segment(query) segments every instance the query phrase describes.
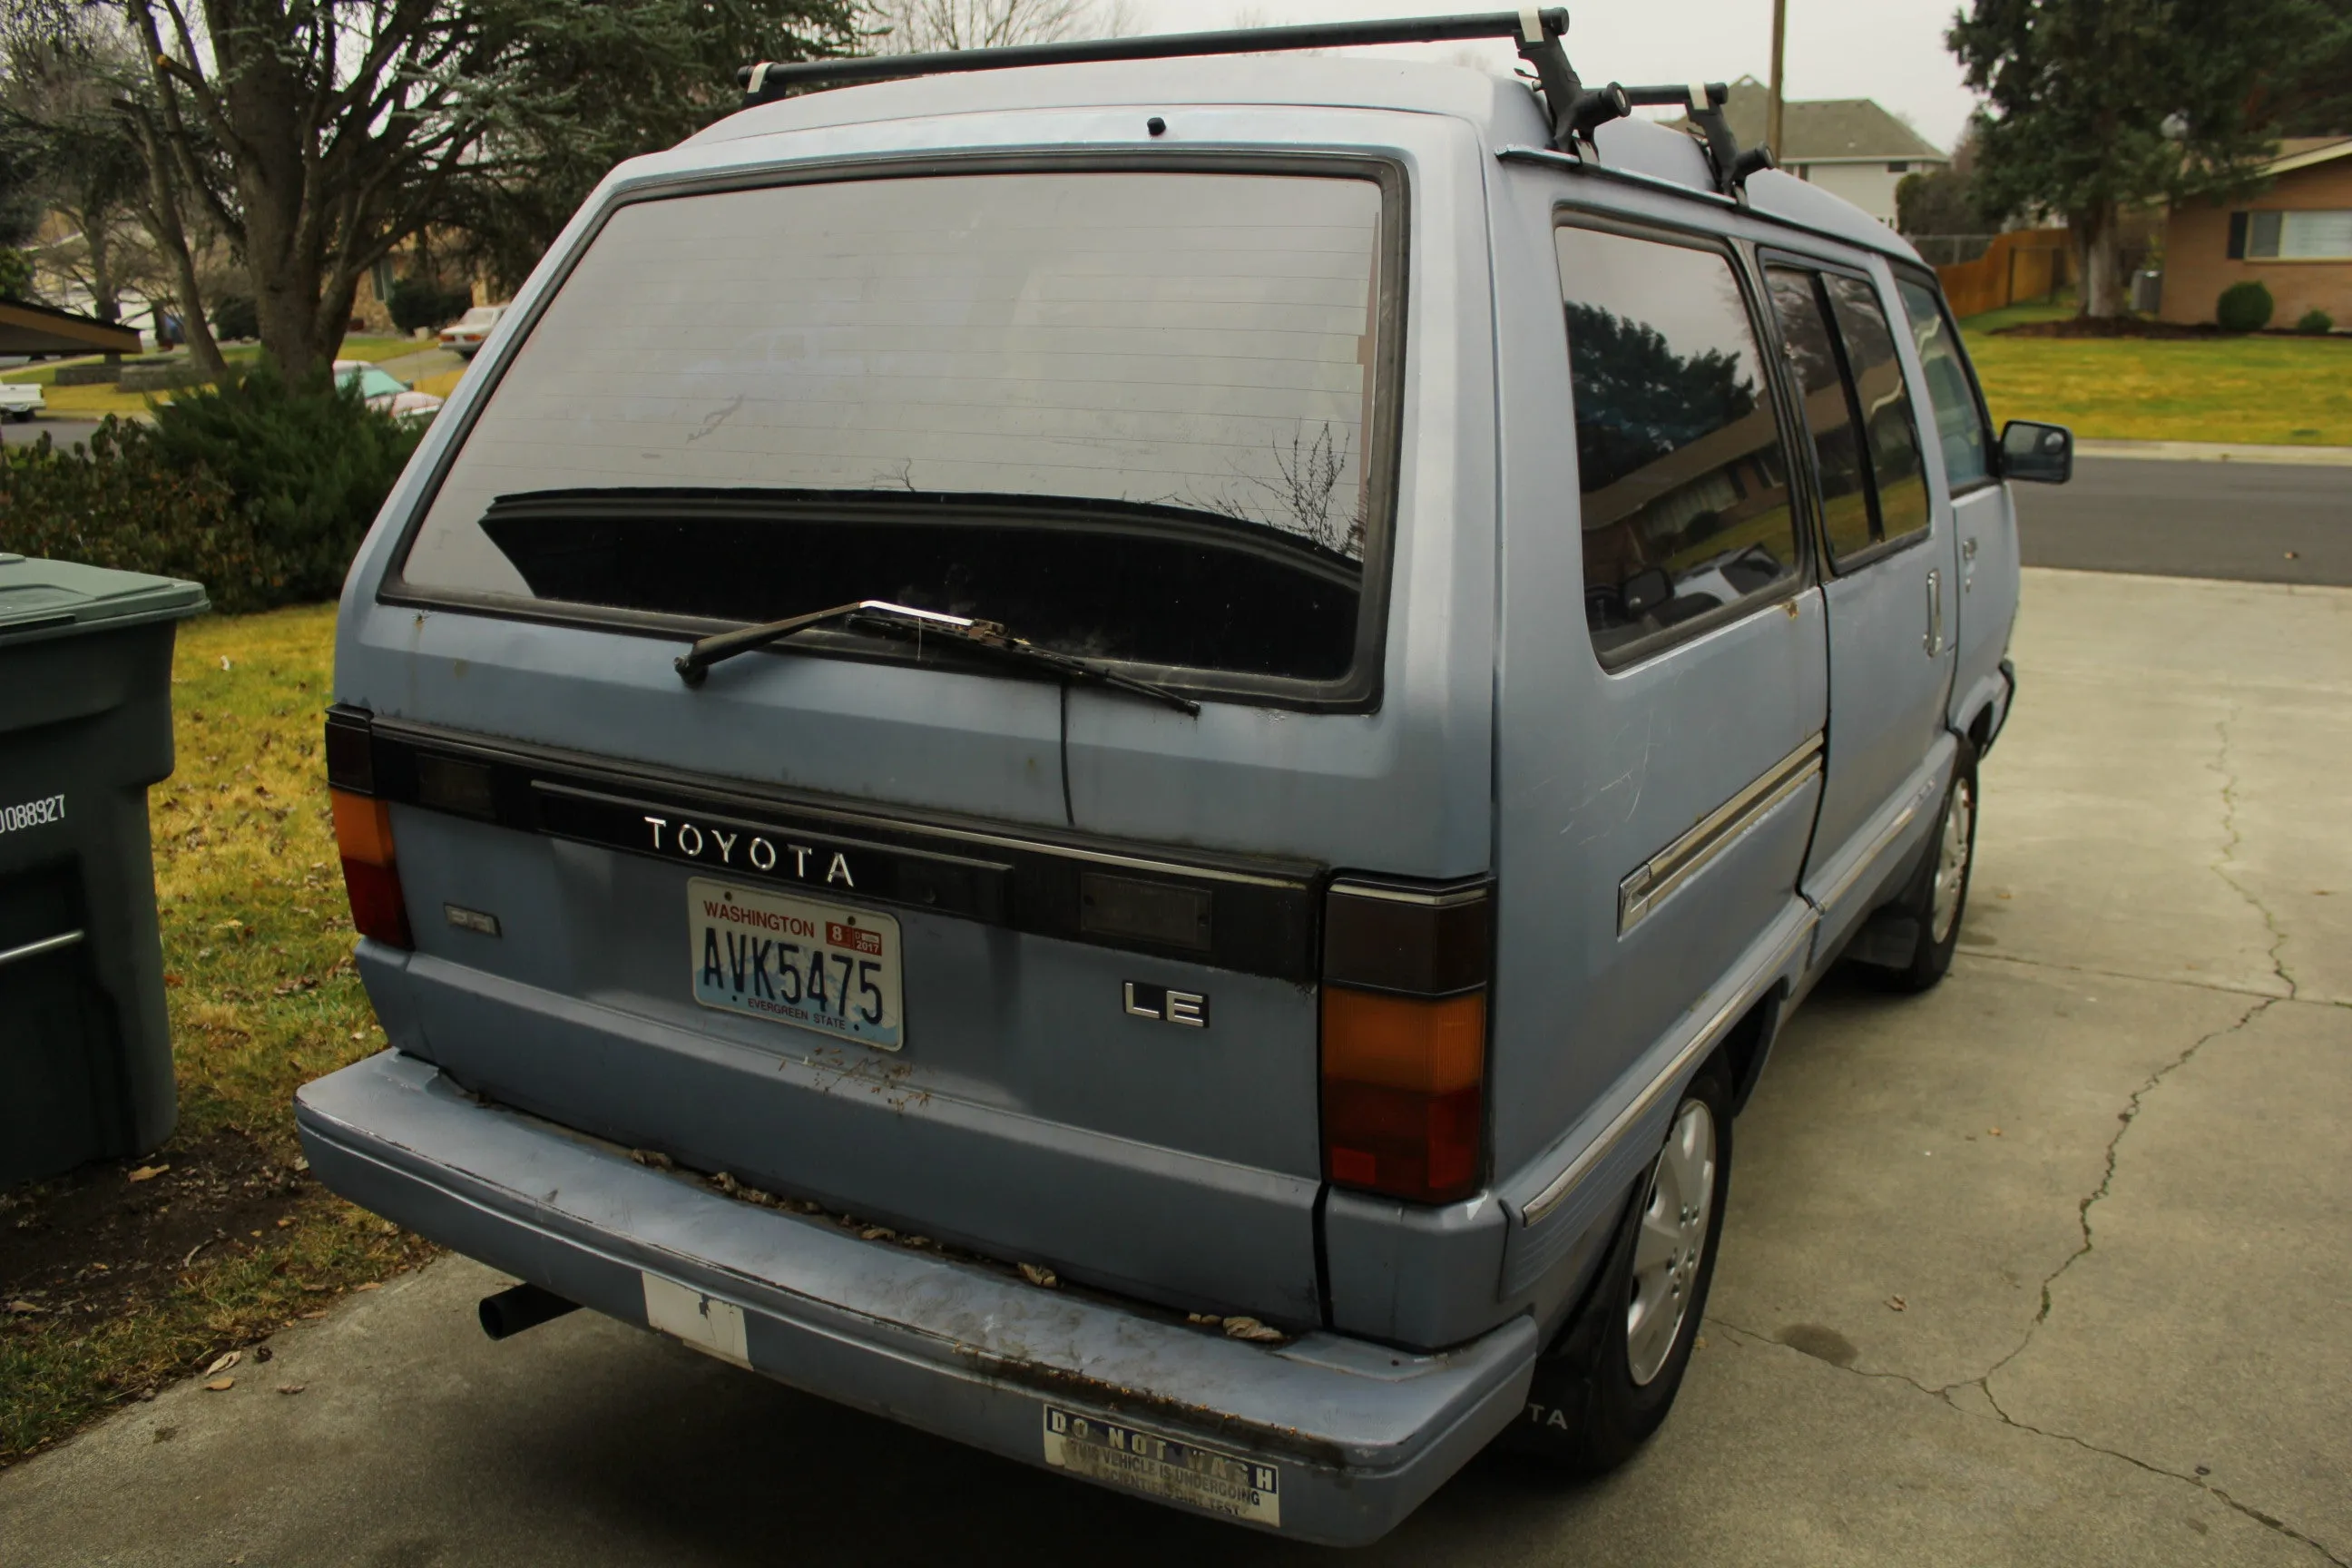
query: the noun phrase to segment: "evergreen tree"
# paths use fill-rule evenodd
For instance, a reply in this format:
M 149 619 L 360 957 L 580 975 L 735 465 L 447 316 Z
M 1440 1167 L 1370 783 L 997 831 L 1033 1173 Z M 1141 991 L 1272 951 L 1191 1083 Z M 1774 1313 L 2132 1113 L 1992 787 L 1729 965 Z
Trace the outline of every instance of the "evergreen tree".
M 2125 314 L 2118 220 L 2124 207 L 2244 186 L 2275 146 L 2280 126 L 2275 84 L 2296 76 L 2311 41 L 2330 29 L 2329 0 L 1971 0 L 1947 36 L 1970 86 L 1989 99 L 1977 121 L 1979 196 L 1987 210 L 2014 216 L 2046 211 L 2064 216 L 2083 261 L 2083 312 L 2095 318 Z

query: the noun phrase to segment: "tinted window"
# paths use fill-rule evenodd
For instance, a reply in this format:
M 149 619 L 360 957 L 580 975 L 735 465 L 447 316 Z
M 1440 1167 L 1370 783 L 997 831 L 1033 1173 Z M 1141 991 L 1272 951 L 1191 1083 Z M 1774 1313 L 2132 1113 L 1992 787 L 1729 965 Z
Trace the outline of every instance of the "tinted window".
M 1604 663 L 1641 637 L 1781 584 L 1796 571 L 1797 551 L 1786 464 L 1748 308 L 1729 259 L 1718 252 L 1564 226 L 1557 237 L 1574 395 L 1587 615 L 1594 647 Z
M 869 597 L 990 619 L 1046 647 L 1150 665 L 1330 682 L 1354 664 L 1364 560 L 1382 527 L 1371 441 L 1381 303 L 1380 185 L 1362 178 L 1105 172 L 950 176 L 809 184 L 640 202 L 613 214 L 506 368 L 433 498 L 403 567 L 406 586 L 725 619 L 768 620 Z
M 1990 441 L 1971 374 L 1955 329 L 1942 310 L 1936 292 L 1923 283 L 1898 279 L 1898 288 L 1923 367 L 1931 410 L 1949 487 L 1956 493 L 1990 478 Z
M 1768 275 L 1776 317 L 1802 394 L 1805 421 L 1815 447 L 1823 509 L 1824 530 L 1833 561 L 1870 548 L 1874 534 L 1863 456 L 1841 363 L 1813 274 L 1775 268 Z
M 1925 479 L 1924 462 L 1894 332 L 1871 285 L 1861 279 L 1830 274 L 1823 279 L 1840 330 L 1864 421 L 1875 493 L 1879 540 L 1902 540 L 1927 530 L 1929 522 L 1929 498 Z

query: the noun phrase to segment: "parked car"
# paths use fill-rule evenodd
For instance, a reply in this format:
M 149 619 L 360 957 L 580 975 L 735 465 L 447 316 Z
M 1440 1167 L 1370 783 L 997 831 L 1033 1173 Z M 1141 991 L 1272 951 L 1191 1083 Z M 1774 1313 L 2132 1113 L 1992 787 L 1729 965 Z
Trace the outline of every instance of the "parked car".
M 524 1281 L 481 1307 L 496 1335 L 583 1304 L 831 1398 L 1108 1487 L 1318 1542 L 1371 1541 L 1498 1437 L 1586 1475 L 1622 1461 L 1666 1416 L 1700 1325 L 1729 1192 L 1734 1126 L 1793 1007 L 1842 957 L 1909 990 L 1945 974 L 1966 909 L 1982 757 L 2010 712 L 2019 553 L 2007 479 L 2063 479 L 2072 438 L 2057 426 L 1992 427 L 1935 276 L 1905 241 L 1832 195 L 1576 88 L 1543 12 L 1544 95 L 1479 71 L 1358 59 L 1151 60 L 924 77 L 764 103 L 613 173 L 530 281 L 463 418 L 431 430 L 358 557 L 344 600 L 325 752 L 362 975 L 392 1048 L 304 1088 L 298 1120 L 310 1166 L 334 1191 Z M 873 63 L 757 71 L 752 98 Z
M 22 382 L 0 382 L 0 416 L 22 422 L 30 421 L 46 409 L 45 393 L 40 384 Z
M 510 308 L 507 303 L 473 306 L 457 321 L 440 330 L 439 338 L 440 345 L 469 360 L 475 355 L 502 316 Z
M 405 422 L 424 422 L 431 419 L 443 407 L 445 399 L 418 390 L 372 363 L 337 359 L 332 364 L 338 383 L 347 386 L 355 386 L 371 407 Z

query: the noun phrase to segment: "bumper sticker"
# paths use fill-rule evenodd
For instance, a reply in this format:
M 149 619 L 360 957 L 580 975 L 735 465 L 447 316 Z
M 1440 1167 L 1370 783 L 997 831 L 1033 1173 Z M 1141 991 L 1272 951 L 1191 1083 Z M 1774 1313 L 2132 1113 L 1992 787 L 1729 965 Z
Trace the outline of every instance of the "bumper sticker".
M 693 1348 L 740 1365 L 749 1367 L 748 1346 L 742 1308 L 649 1272 L 641 1271 L 648 1326 L 676 1338 Z
M 1044 1453 L 1046 1464 L 1091 1479 L 1271 1528 L 1280 1525 L 1279 1469 L 1275 1465 L 1170 1438 L 1049 1405 L 1044 1408 Z

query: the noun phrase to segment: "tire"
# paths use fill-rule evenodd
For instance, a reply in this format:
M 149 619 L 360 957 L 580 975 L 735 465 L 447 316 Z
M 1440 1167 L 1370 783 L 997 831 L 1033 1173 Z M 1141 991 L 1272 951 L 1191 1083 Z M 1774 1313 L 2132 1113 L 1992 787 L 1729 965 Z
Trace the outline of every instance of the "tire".
M 1947 975 L 1957 949 L 1973 868 L 1973 843 L 1979 802 L 1977 755 L 1972 744 L 1963 739 L 1927 856 L 1902 897 L 1875 914 L 1851 950 L 1875 981 L 1892 991 L 1916 994 L 1932 988 Z
M 1729 1183 L 1732 1117 L 1730 1075 L 1721 1057 L 1711 1059 L 1682 1091 L 1664 1146 L 1638 1184 L 1588 1298 L 1550 1348 L 1538 1361 L 1523 1420 L 1514 1427 L 1509 1446 L 1570 1477 L 1596 1477 L 1623 1465 L 1664 1422 L 1679 1389 L 1701 1324 L 1717 1258 Z

